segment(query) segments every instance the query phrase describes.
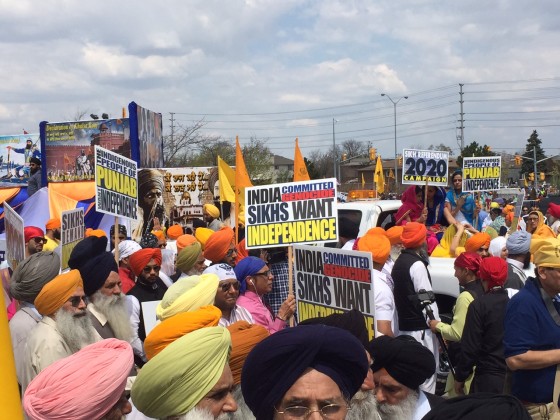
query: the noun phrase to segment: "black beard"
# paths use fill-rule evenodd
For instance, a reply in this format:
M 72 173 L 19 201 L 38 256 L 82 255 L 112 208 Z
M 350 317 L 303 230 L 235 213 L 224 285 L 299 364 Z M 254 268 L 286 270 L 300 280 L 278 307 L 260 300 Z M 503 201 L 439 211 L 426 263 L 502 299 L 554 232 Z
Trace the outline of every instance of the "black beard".
M 61 234 L 60 229 L 59 231 L 58 229 L 53 231 L 53 237 L 58 240 L 62 239 L 61 238 Z
M 39 171 L 40 168 L 33 168 L 35 169 L 30 169 L 30 173 L 33 174 L 34 174 L 38 171 Z

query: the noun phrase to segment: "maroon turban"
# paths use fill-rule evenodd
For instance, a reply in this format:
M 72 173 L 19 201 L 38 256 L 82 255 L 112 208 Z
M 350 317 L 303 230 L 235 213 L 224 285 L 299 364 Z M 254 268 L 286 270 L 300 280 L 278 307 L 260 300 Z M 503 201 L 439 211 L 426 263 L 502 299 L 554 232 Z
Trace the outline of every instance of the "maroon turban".
M 479 270 L 478 275 L 481 280 L 487 281 L 490 288 L 498 286 L 502 287 L 504 285 L 508 275 L 508 266 L 504 259 L 497 257 L 489 257 L 482 259 Z
M 454 265 L 460 267 L 465 268 L 475 273 L 478 273 L 480 265 L 482 261 L 482 257 L 478 253 L 474 252 L 462 252 L 455 260 Z
M 548 208 L 548 213 L 552 216 L 557 219 L 560 219 L 560 205 L 550 202 Z
M 161 265 L 162 261 L 162 256 L 160 248 L 146 248 L 136 252 L 129 257 L 129 264 L 134 275 L 138 276 L 153 258 L 156 261 L 157 265 Z

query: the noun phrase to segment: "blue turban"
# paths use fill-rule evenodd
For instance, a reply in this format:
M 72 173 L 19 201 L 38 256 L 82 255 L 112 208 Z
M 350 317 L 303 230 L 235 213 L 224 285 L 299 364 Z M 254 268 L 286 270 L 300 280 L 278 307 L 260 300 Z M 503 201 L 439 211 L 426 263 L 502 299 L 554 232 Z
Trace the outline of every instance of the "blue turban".
M 368 363 L 363 345 L 351 334 L 343 329 L 321 325 L 305 325 L 282 330 L 261 341 L 249 354 L 243 367 L 241 384 L 244 400 L 258 420 L 272 420 L 275 406 L 298 379 L 310 367 L 330 377 L 338 386 L 345 399 L 350 400 L 360 388 L 368 370 Z
M 532 235 L 528 232 L 524 230 L 513 232 L 507 239 L 506 244 L 507 251 L 511 255 L 521 255 L 530 252 L 530 247 Z
M 262 259 L 252 256 L 244 258 L 234 267 L 234 271 L 238 280 L 240 283 L 240 293 L 244 294 L 246 287 L 246 277 L 254 275 L 260 271 L 266 264 Z

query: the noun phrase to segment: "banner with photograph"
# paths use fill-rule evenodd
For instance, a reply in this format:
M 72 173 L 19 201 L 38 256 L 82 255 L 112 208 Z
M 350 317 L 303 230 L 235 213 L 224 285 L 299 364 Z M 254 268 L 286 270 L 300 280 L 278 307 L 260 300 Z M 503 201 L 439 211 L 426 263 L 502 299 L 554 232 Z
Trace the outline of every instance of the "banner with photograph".
M 0 187 L 13 187 L 26 186 L 31 173 L 29 164 L 32 157 L 41 160 L 40 141 L 39 134 L 24 134 L 20 135 L 12 135 L 0 136 Z
M 24 219 L 6 203 L 4 203 L 5 232 L 6 236 L 6 260 L 13 270 L 25 257 Z
M 410 149 L 403 149 L 402 184 L 425 185 L 427 180 L 429 185 L 436 186 L 442 186 L 444 187 L 448 185 L 448 172 L 449 152 L 445 151 L 422 150 Z
M 283 246 L 293 244 L 308 244 L 322 242 L 333 242 L 338 241 L 338 231 L 337 226 L 338 220 L 336 204 L 337 202 L 336 179 L 325 179 L 290 183 L 276 184 L 254 187 L 247 187 L 245 195 L 246 249 Z
M 492 191 L 496 191 L 500 189 L 501 171 L 501 156 L 489 156 L 487 157 L 467 157 L 463 158 L 463 163 L 462 188 L 463 192 Z
M 301 245 L 294 245 L 294 283 L 298 317 L 299 321 L 317 317 L 324 317 L 334 313 L 340 313 L 356 309 L 364 314 L 370 340 L 375 336 L 375 327 L 374 318 L 375 314 L 374 295 L 372 276 L 372 262 L 371 253 Z
M 75 246 L 84 238 L 85 234 L 84 212 L 83 207 L 71 210 L 62 212 L 61 217 L 61 238 L 60 242 L 61 248 L 61 270 L 65 270 L 69 268 L 68 263 L 71 253 Z
M 162 115 L 161 114 L 142 107 L 134 102 L 131 102 L 128 107 L 130 118 L 130 129 L 131 138 L 135 143 L 139 145 L 138 153 L 133 153 L 132 158 L 138 162 L 140 168 L 160 168 L 164 166 L 163 145 Z

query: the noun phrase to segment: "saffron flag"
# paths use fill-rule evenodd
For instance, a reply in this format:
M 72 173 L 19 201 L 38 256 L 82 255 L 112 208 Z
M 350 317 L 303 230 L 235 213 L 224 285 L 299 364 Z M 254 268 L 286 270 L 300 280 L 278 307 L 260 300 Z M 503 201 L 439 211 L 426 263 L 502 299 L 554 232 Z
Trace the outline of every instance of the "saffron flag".
M 235 198 L 234 185 L 235 187 L 235 171 L 218 155 L 218 167 L 219 187 L 220 203 L 225 201 L 233 203 L 236 201 Z
M 245 164 L 240 145 L 239 144 L 238 137 L 236 137 L 236 168 L 235 172 L 236 214 L 235 213 L 236 221 L 236 227 L 239 226 L 239 217 L 242 212 L 244 212 L 245 206 L 245 188 L 253 186 L 249 177 Z M 235 228 L 236 236 L 236 243 L 238 243 L 238 233 L 239 229 Z
M 378 194 L 384 192 L 384 186 L 385 182 L 382 163 L 380 156 L 378 156 L 377 159 L 374 175 L 374 181 L 376 185 L 376 190 Z
M 365 181 L 363 171 L 362 173 L 362 189 L 366 188 L 365 187 Z
M 394 179 L 393 178 L 395 177 L 392 169 L 391 168 L 388 176 L 388 178 Z
M 303 181 L 309 181 L 310 179 L 307 169 L 298 144 L 298 138 L 296 138 L 295 145 L 294 167 L 293 180 L 294 182 Z

